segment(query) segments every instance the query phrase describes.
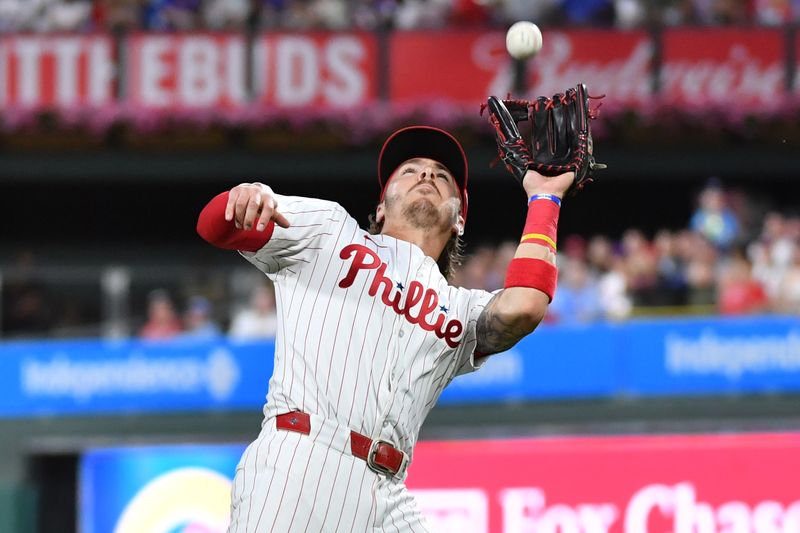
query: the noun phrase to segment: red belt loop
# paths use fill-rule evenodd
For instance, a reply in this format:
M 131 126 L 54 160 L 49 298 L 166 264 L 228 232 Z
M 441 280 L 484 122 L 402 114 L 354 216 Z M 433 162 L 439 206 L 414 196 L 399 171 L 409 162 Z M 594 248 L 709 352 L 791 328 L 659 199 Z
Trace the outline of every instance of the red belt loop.
M 276 416 L 276 428 L 291 431 L 295 431 L 307 435 L 309 434 L 311 429 L 310 422 L 310 416 L 307 414 L 299 411 L 295 411 Z
M 374 440 L 357 432 L 351 430 L 350 435 L 351 451 L 354 456 L 366 461 L 369 468 L 377 473 L 387 475 L 396 476 L 404 471 L 408 461 L 407 455 L 393 446 L 390 442 L 381 440 Z M 310 416 L 304 412 L 294 411 L 276 416 L 276 427 L 283 430 L 294 431 L 308 435 L 311 429 L 310 424 Z

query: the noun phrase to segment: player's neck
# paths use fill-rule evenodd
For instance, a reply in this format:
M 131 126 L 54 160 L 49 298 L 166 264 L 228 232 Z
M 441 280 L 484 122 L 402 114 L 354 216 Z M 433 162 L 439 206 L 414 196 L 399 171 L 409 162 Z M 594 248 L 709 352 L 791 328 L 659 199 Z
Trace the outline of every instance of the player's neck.
M 381 233 L 416 245 L 427 255 L 437 261 L 441 254 L 451 235 L 432 229 L 425 229 L 407 226 L 394 225 L 385 225 Z

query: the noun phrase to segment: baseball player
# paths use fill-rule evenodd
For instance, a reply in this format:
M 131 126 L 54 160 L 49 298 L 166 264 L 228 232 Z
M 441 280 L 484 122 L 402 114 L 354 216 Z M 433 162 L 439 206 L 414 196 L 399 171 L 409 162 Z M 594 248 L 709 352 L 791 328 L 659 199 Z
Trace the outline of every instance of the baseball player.
M 476 370 L 489 355 L 506 350 L 537 327 L 552 299 L 556 281 L 555 251 L 557 218 L 561 199 L 587 170 L 574 165 L 549 177 L 532 169 L 540 168 L 502 101 L 489 99 L 490 118 L 497 131 L 498 148 L 507 166 L 519 179 L 531 202 L 524 234 L 507 274 L 506 287 L 496 293 L 452 287 L 447 280 L 467 215 L 468 163 L 461 145 L 449 133 L 431 126 L 412 126 L 390 135 L 380 152 L 378 175 L 381 193 L 370 231 L 365 230 L 338 204 L 325 200 L 281 195 L 262 183 L 243 183 L 211 200 L 199 216 L 198 233 L 215 246 L 238 251 L 274 282 L 279 317 L 273 369 L 260 435 L 245 451 L 234 476 L 229 533 L 306 532 L 429 531 L 404 483 L 421 424 L 446 385 L 458 374 Z

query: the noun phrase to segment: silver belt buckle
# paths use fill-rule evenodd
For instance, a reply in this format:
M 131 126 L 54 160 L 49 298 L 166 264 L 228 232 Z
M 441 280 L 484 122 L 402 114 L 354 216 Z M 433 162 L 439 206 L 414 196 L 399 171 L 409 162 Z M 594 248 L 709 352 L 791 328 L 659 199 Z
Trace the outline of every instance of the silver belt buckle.
M 374 472 L 392 477 L 401 477 L 407 467 L 408 461 L 408 455 L 403 451 L 398 449 L 389 441 L 377 439 L 373 439 L 368 452 L 366 461 L 369 468 Z M 382 444 L 387 445 L 399 451 L 403 454 L 403 459 L 399 468 L 396 473 L 386 467 L 375 463 L 375 458 L 377 454 L 377 447 Z

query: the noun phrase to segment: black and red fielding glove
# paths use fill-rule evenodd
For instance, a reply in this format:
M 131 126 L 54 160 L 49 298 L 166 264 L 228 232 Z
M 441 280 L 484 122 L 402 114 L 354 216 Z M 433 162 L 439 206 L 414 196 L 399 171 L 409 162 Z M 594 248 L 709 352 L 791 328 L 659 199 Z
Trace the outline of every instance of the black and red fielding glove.
M 598 114 L 589 108 L 589 97 L 585 84 L 578 84 L 575 88 L 571 88 L 550 98 L 542 96 L 533 101 L 523 100 L 504 100 L 491 96 L 485 106 L 489 111 L 489 120 L 495 130 L 495 136 L 500 158 L 511 173 L 521 184 L 527 170 L 533 170 L 545 176 L 555 176 L 571 171 L 575 172 L 575 178 L 567 194 L 574 194 L 591 181 L 595 170 L 603 169 L 607 166 L 594 161 L 590 123 Z M 531 120 L 531 142 L 526 141 L 521 134 L 517 124 L 527 120 Z

